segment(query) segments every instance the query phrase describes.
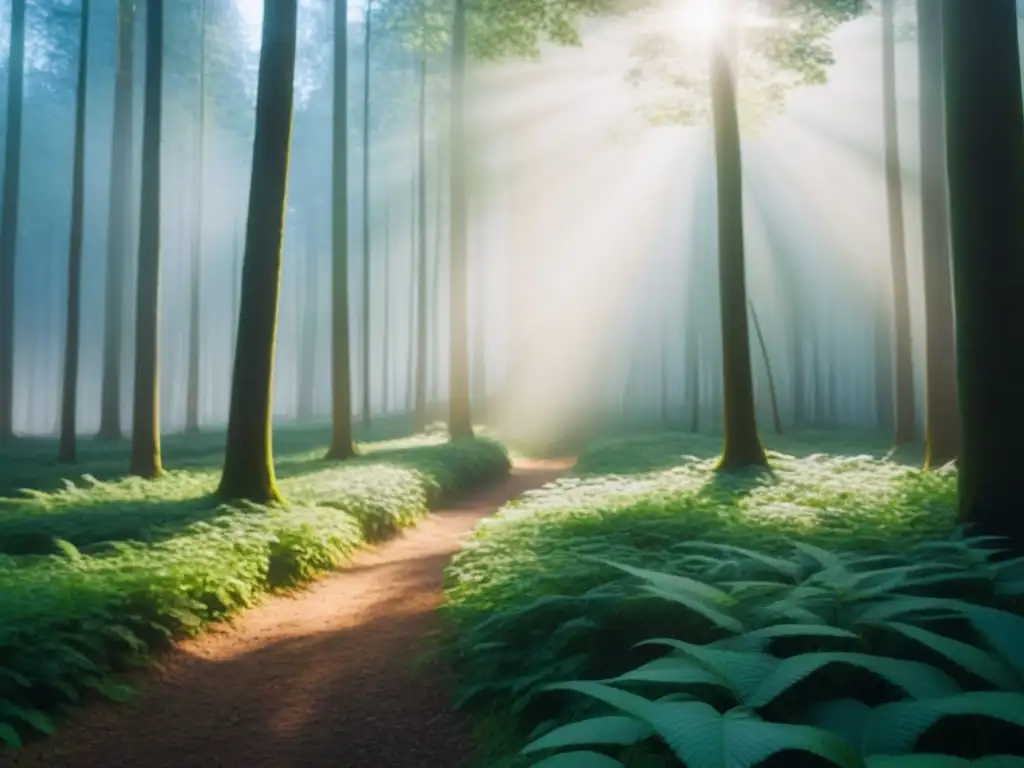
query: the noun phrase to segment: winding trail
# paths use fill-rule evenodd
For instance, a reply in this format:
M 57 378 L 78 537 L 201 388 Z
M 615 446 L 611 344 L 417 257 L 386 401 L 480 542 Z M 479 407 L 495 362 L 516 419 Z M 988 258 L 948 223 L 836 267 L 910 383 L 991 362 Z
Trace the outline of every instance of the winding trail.
M 553 480 L 573 465 L 572 459 L 520 462 L 505 479 L 422 521 L 420 525 L 373 549 L 360 552 L 349 565 L 293 595 L 269 598 L 259 606 L 180 645 L 136 677 L 140 698 L 128 706 L 102 703 L 86 708 L 51 739 L 28 746 L 19 753 L 0 753 L 0 764 L 24 768 L 456 768 L 467 755 L 469 745 L 463 722 L 450 709 L 450 681 L 440 666 L 417 664 L 428 638 L 439 629 L 434 609 L 442 599 L 442 573 L 465 533 L 508 500 Z

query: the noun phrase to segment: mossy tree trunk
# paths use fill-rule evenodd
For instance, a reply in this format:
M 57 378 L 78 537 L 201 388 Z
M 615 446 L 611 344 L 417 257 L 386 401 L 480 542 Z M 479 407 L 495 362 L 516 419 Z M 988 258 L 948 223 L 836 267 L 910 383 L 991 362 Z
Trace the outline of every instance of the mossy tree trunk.
M 19 214 L 25 49 L 25 0 L 12 0 L 11 7 L 10 40 L 8 63 L 7 102 L 2 207 L 0 211 L 0 442 L 13 438 L 15 303 L 14 285 Z
M 68 288 L 64 364 L 62 390 L 61 421 L 58 461 L 72 463 L 76 460 L 77 403 L 80 338 L 80 317 L 83 233 L 85 125 L 87 89 L 90 0 L 81 0 L 80 44 L 76 96 L 72 182 L 72 201 L 68 269 Z
M 962 436 L 958 481 L 960 520 L 977 525 L 981 532 L 1009 536 L 1017 550 L 1024 550 L 1024 514 L 1021 509 L 1020 443 L 1024 430 L 1024 400 L 1021 396 L 1021 373 L 1024 369 L 1024 221 L 1024 115 L 1015 0 L 989 0 L 983 3 L 946 0 L 943 7 L 947 151 L 956 320 L 957 360 Z
M 331 282 L 331 372 L 332 430 L 328 459 L 346 459 L 356 454 L 352 425 L 352 391 L 351 346 L 349 315 L 349 206 L 348 183 L 348 59 L 348 0 L 335 0 L 334 33 L 332 151 Z
M 469 340 L 467 294 L 467 180 L 465 156 L 466 5 L 465 0 L 456 0 L 452 38 L 451 113 L 450 196 L 450 318 L 449 433 L 452 439 L 473 437 L 470 401 Z
M 298 0 L 278 0 L 264 4 L 262 43 L 259 72 L 252 170 L 243 267 L 242 290 L 224 466 L 218 493 L 223 497 L 264 503 L 282 500 L 275 479 L 272 450 L 273 370 L 287 188 L 289 149 L 292 120 Z
M 895 372 L 893 442 L 897 446 L 912 442 L 916 431 L 916 411 L 913 372 L 909 298 L 902 179 L 900 162 L 896 86 L 894 0 L 882 0 L 883 110 L 885 154 L 885 165 L 893 302 Z
M 159 297 L 161 217 L 160 205 L 161 183 L 161 144 L 164 19 L 164 0 L 148 0 L 146 9 L 145 84 L 142 149 L 140 224 L 136 300 L 136 325 L 131 462 L 130 473 L 147 478 L 157 478 L 162 472 L 161 458 L 158 367 L 159 351 Z
M 767 467 L 767 459 L 757 432 L 747 311 L 742 199 L 742 160 L 733 65 L 737 22 L 735 0 L 727 4 L 725 28 L 713 49 L 711 67 L 711 89 L 717 173 L 720 310 L 722 327 L 724 446 L 718 470 L 731 470 L 749 467 Z
M 189 305 L 189 343 L 186 404 L 185 432 L 191 434 L 199 433 L 200 426 L 200 376 L 201 354 L 201 270 L 203 238 L 203 203 L 205 155 L 206 101 L 206 0 L 201 0 L 199 14 L 199 98 L 196 135 L 195 178 L 191 252 Z
M 956 358 L 949 233 L 948 189 L 946 175 L 942 72 L 942 4 L 933 0 L 917 0 L 919 61 L 921 180 L 926 348 L 925 403 L 925 468 L 944 465 L 957 457 L 960 445 L 960 429 L 957 403 Z
M 104 307 L 103 358 L 99 437 L 106 440 L 122 439 L 121 416 L 121 378 L 125 275 L 129 247 L 130 195 L 132 180 L 134 132 L 133 127 L 133 91 L 135 3 L 131 0 L 118 0 L 117 21 L 117 50 L 110 179 Z

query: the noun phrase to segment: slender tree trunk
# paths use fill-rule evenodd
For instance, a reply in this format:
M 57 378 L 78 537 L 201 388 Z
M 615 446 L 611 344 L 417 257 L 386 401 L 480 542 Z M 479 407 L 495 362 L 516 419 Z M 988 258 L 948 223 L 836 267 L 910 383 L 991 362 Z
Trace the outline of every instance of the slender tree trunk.
M 467 180 L 465 162 L 465 120 L 464 111 L 466 40 L 466 13 L 465 0 L 456 0 L 452 41 L 452 80 L 450 133 L 452 137 L 450 199 L 450 314 L 449 433 L 452 439 L 473 437 L 470 402 L 470 382 L 467 295 Z
M 234 360 L 237 336 L 240 302 L 240 297 L 242 277 L 243 236 L 241 232 L 241 224 L 236 219 L 232 248 L 232 281 L 231 304 L 231 323 L 230 327 L 231 337 L 231 359 Z
M 292 119 L 298 0 L 278 0 L 264 4 L 254 142 L 240 314 L 224 466 L 218 494 L 229 499 L 245 499 L 259 503 L 281 501 L 274 472 L 272 447 L 273 371 L 288 174 L 288 161 Z
M 943 5 L 947 148 L 956 320 L 957 360 L 962 436 L 958 478 L 959 510 L 962 521 L 977 524 L 979 532 L 1008 536 L 1016 550 L 1024 550 L 1024 521 L 1020 501 L 1020 443 L 1024 430 L 1024 403 L 1020 391 L 1024 359 L 1024 241 L 1024 117 L 1015 0 L 990 0 L 982 4 L 948 0 Z
M 416 329 L 415 418 L 415 431 L 421 431 L 427 426 L 427 386 L 428 336 L 427 250 L 426 171 L 426 99 L 427 65 L 426 57 L 421 55 L 419 61 L 419 95 L 417 121 L 417 259 L 416 282 L 417 286 L 416 309 Z
M 438 172 L 435 206 L 435 227 L 434 257 L 432 277 L 432 290 L 433 302 L 431 307 L 432 323 L 432 352 L 430 362 L 433 395 L 437 404 L 442 404 L 444 400 L 441 383 L 441 345 L 443 332 L 441 290 L 443 226 L 443 210 L 444 204 L 443 183 L 445 179 L 444 172 L 444 141 L 438 140 Z
M 390 384 L 391 371 L 390 366 L 391 351 L 390 346 L 390 294 L 391 290 L 390 279 L 391 246 L 390 239 L 391 210 L 389 204 L 385 207 L 383 243 L 383 327 L 382 350 L 382 406 L 385 414 L 389 413 L 391 389 Z
M 82 0 L 81 9 L 80 43 L 76 97 L 71 224 L 68 264 L 68 289 L 60 438 L 58 461 L 72 463 L 76 460 L 77 404 L 77 392 L 79 361 L 80 315 L 84 189 L 85 115 L 87 92 L 90 0 Z
M 473 272 L 475 285 L 473 305 L 474 309 L 474 317 L 472 367 L 471 381 L 473 390 L 471 404 L 480 418 L 486 419 L 488 390 L 487 383 L 487 335 L 486 331 L 487 319 L 487 279 L 486 246 L 480 242 L 484 238 L 477 236 L 478 249 L 475 259 Z M 481 236 L 483 233 L 482 223 L 477 231 Z
M 161 151 L 163 78 L 164 0 L 148 0 L 146 12 L 146 73 L 143 130 L 141 203 L 136 302 L 136 341 L 131 461 L 130 473 L 147 478 L 157 478 L 162 472 L 161 460 L 158 368 L 159 352 L 159 312 Z
M 758 435 L 755 414 L 745 278 L 745 253 L 742 202 L 742 155 L 737 111 L 733 63 L 736 17 L 735 0 L 726 11 L 727 28 L 715 47 L 711 67 L 711 86 L 717 172 L 719 270 L 723 357 L 724 439 L 723 455 L 717 469 L 730 470 L 751 466 L 767 467 L 767 460 Z
M 885 166 L 892 275 L 895 369 L 895 403 L 894 444 L 898 446 L 913 441 L 916 430 L 916 413 L 913 374 L 909 298 L 901 168 L 900 159 L 896 93 L 894 0 L 882 0 L 883 104 L 885 151 Z
M 783 431 L 775 383 L 767 346 L 755 307 L 752 302 L 748 302 L 753 323 L 765 366 L 773 418 L 773 426 L 776 434 L 781 435 Z
M 955 459 L 959 453 L 960 431 L 957 401 L 955 337 L 950 256 L 948 193 L 946 175 L 942 72 L 942 4 L 933 0 L 917 0 L 920 107 L 921 178 L 926 348 L 925 405 L 925 468 L 943 465 Z
M 807 375 L 805 357 L 805 341 L 802 331 L 801 316 L 796 308 L 791 305 L 790 328 L 792 351 L 792 388 L 791 392 L 792 402 L 793 425 L 798 428 L 805 426 L 807 419 L 807 390 L 806 383 Z
M 822 349 L 827 343 L 827 339 L 815 338 L 811 348 L 811 367 L 813 379 L 812 383 L 813 391 L 813 425 L 820 429 L 828 426 L 827 381 L 827 371 L 822 371 L 826 364 L 823 360 L 824 356 Z
M 304 287 L 301 302 L 301 323 L 299 341 L 299 354 L 297 400 L 297 415 L 299 420 L 311 420 L 314 415 L 314 398 L 316 363 L 316 348 L 317 320 L 319 309 L 319 241 L 312 233 L 313 226 L 308 225 L 305 241 Z
M 117 53 L 110 178 L 110 198 L 108 216 L 104 319 L 102 386 L 99 437 L 108 440 L 122 439 L 121 418 L 121 369 L 124 314 L 125 266 L 128 260 L 134 134 L 133 125 L 133 91 L 135 3 L 131 0 L 118 0 L 117 21 Z
M 370 189 L 371 149 L 370 119 L 372 16 L 372 0 L 367 0 L 364 24 L 364 77 L 363 100 L 363 155 L 362 200 L 363 263 L 362 284 L 362 365 L 361 370 L 362 392 L 361 420 L 364 426 L 369 425 L 372 417 L 371 382 L 371 256 Z
M 405 408 L 407 413 L 414 414 L 415 406 L 416 346 L 418 306 L 417 299 L 417 287 L 419 283 L 418 254 L 417 242 L 418 238 L 418 217 L 416 212 L 418 184 L 417 174 L 413 173 L 410 195 L 410 218 L 409 283 L 408 306 L 409 310 L 408 321 Z
M 331 332 L 332 424 L 331 443 L 327 456 L 331 459 L 346 459 L 356 454 L 352 425 L 352 391 L 351 346 L 349 316 L 349 205 L 348 182 L 348 4 L 347 0 L 336 0 L 334 22 L 333 105 L 332 130 L 332 164 L 331 185 L 332 203 L 331 262 L 332 266 L 331 305 L 332 321 Z
M 205 155 L 206 101 L 206 0 L 202 0 L 200 7 L 199 101 L 196 148 L 194 203 L 193 236 L 191 255 L 189 326 L 189 348 L 186 405 L 185 433 L 198 434 L 200 427 L 200 364 L 201 340 L 200 336 L 201 316 L 201 269 L 203 238 L 203 203 Z
M 19 214 L 25 47 L 25 0 L 11 0 L 10 50 L 8 63 L 7 112 L 2 207 L 0 211 L 0 442 L 13 438 L 15 303 L 14 287 Z

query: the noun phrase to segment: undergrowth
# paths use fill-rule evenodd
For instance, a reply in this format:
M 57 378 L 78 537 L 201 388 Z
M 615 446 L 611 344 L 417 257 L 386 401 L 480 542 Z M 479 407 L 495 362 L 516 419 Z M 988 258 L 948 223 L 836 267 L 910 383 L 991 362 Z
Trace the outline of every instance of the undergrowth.
M 321 461 L 322 448 L 280 480 L 287 507 L 219 504 L 212 495 L 218 478 L 215 470 L 173 471 L 155 482 L 126 478 L 107 484 L 88 477 L 57 491 L 4 500 L 0 512 L 0 547 L 15 554 L 0 554 L 0 740 L 16 747 L 27 733 L 54 731 L 54 719 L 91 689 L 114 699 L 126 694 L 115 675 L 128 665 L 144 662 L 152 650 L 254 603 L 267 591 L 294 587 L 343 562 L 359 545 L 411 524 L 441 499 L 498 478 L 509 470 L 508 456 L 501 445 L 487 440 L 446 442 L 420 440 L 375 445 L 362 457 L 342 464 Z
M 828 453 L 794 439 L 771 455 L 773 474 L 716 475 L 704 441 L 681 434 L 596 443 L 582 455 L 573 476 L 533 493 L 483 524 L 450 566 L 445 612 L 452 632 L 447 650 L 461 679 L 459 704 L 479 714 L 484 763 L 490 766 L 736 768 L 759 765 L 798 766 L 965 765 L 964 759 L 999 753 L 1024 754 L 1019 728 L 1024 726 L 1024 656 L 1020 650 L 1024 620 L 1018 617 L 1024 574 L 1022 562 L 993 560 L 992 541 L 968 539 L 954 529 L 955 476 L 950 469 L 926 473 L 877 455 Z

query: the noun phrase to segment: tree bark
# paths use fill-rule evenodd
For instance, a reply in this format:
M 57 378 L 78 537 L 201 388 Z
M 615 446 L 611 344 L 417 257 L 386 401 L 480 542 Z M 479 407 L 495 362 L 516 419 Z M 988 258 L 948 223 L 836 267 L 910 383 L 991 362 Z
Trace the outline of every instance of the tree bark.
M 1024 518 L 1020 506 L 1020 442 L 1024 432 L 1024 401 L 1019 390 L 1024 365 L 1024 241 L 1024 110 L 1022 100 L 1015 0 L 989 0 L 983 4 L 948 0 L 943 5 L 947 148 L 956 321 L 957 359 L 962 436 L 958 481 L 960 520 L 977 524 L 979 532 L 1008 536 L 1016 550 L 1024 550 Z
M 102 385 L 99 437 L 106 440 L 120 440 L 123 436 L 121 425 L 121 375 L 124 310 L 125 268 L 129 258 L 130 195 L 132 179 L 134 134 L 133 125 L 133 91 L 135 3 L 131 0 L 119 0 L 117 15 L 117 55 L 112 139 L 105 288 Z
M 724 446 L 718 469 L 726 471 L 748 467 L 767 467 L 767 459 L 758 434 L 755 413 L 745 279 L 745 254 L 742 201 L 742 160 L 733 66 L 736 14 L 735 0 L 726 11 L 726 29 L 714 48 L 711 66 L 711 87 L 717 173 L 720 312 L 722 325 Z
M 451 147 L 450 212 L 451 229 L 450 234 L 450 351 L 449 410 L 448 429 L 451 439 L 473 438 L 470 399 L 469 343 L 467 293 L 467 180 L 465 162 L 465 103 L 466 15 L 465 0 L 456 0 L 452 39 Z
M 384 216 L 383 255 L 383 329 L 381 350 L 382 354 L 382 408 L 385 415 L 389 412 L 391 391 L 391 384 L 390 380 L 391 372 L 390 359 L 391 355 L 390 342 L 391 326 L 390 309 L 390 272 L 391 250 L 390 234 L 391 214 L 390 205 L 386 205 Z
M 140 230 L 137 274 L 135 367 L 131 459 L 130 470 L 132 474 L 147 478 L 157 478 L 162 472 L 160 430 L 158 363 L 159 357 L 159 320 L 161 151 L 163 78 L 164 0 L 148 0 L 146 12 L 146 73 L 143 130 Z
M 372 17 L 372 0 L 367 0 L 364 24 L 364 77 L 363 100 L 363 154 L 362 199 L 363 268 L 362 277 L 362 336 L 361 397 L 362 401 L 361 414 L 361 421 L 364 426 L 371 424 L 372 415 L 371 380 L 371 263 L 370 182 L 371 152 L 370 118 Z
M 894 0 L 882 0 L 883 110 L 885 153 L 885 169 L 892 278 L 895 368 L 895 412 L 893 440 L 896 447 L 914 440 L 916 429 L 916 412 L 913 373 L 911 333 L 901 166 L 900 161 L 896 90 Z
M 428 330 L 427 255 L 426 166 L 426 98 L 427 64 L 425 56 L 421 55 L 419 61 L 419 96 L 417 116 L 417 189 L 416 197 L 417 207 L 416 334 L 415 404 L 415 428 L 418 433 L 427 426 L 427 392 Z
M 319 269 L 320 255 L 319 240 L 312 234 L 313 225 L 307 225 L 305 248 L 304 281 L 301 303 L 301 320 L 300 325 L 297 400 L 297 417 L 301 420 L 312 420 L 314 413 L 314 394 L 315 388 L 317 320 L 319 308 Z
M 292 119 L 298 0 L 275 0 L 264 5 L 252 169 L 243 271 L 241 303 L 224 466 L 218 492 L 222 497 L 264 503 L 281 501 L 274 472 L 272 448 L 273 371 L 288 174 L 288 161 Z
M 19 216 L 25 47 L 25 0 L 12 0 L 11 8 L 10 47 L 8 64 L 7 111 L 2 207 L 0 211 L 0 442 L 9 440 L 14 436 L 13 413 L 14 392 L 15 294 L 14 287 Z
M 949 234 L 949 206 L 945 156 L 945 135 L 942 75 L 942 5 L 934 0 L 917 0 L 920 108 L 921 179 L 926 350 L 925 403 L 925 469 L 943 465 L 957 458 L 960 444 L 960 430 L 957 397 L 955 336 Z
M 201 344 L 200 332 L 201 318 L 201 269 L 202 253 L 204 172 L 205 160 L 206 94 L 205 64 L 206 48 L 206 0 L 202 0 L 200 7 L 200 29 L 199 100 L 195 172 L 193 235 L 191 251 L 189 313 L 189 350 L 187 383 L 185 433 L 196 434 L 200 428 L 200 378 Z
M 72 179 L 72 203 L 68 268 L 68 289 L 64 365 L 62 391 L 61 426 L 58 455 L 59 462 L 72 463 L 76 460 L 77 406 L 77 390 L 79 366 L 81 283 L 83 235 L 85 123 L 87 90 L 90 0 L 82 0 L 81 10 L 80 43 L 76 97 L 74 148 Z
M 335 0 L 334 35 L 332 145 L 332 164 L 331 187 L 332 191 L 331 274 L 331 359 L 332 425 L 331 442 L 327 458 L 341 460 L 356 454 L 352 425 L 352 392 L 351 347 L 349 316 L 349 205 L 348 182 L 348 0 Z

